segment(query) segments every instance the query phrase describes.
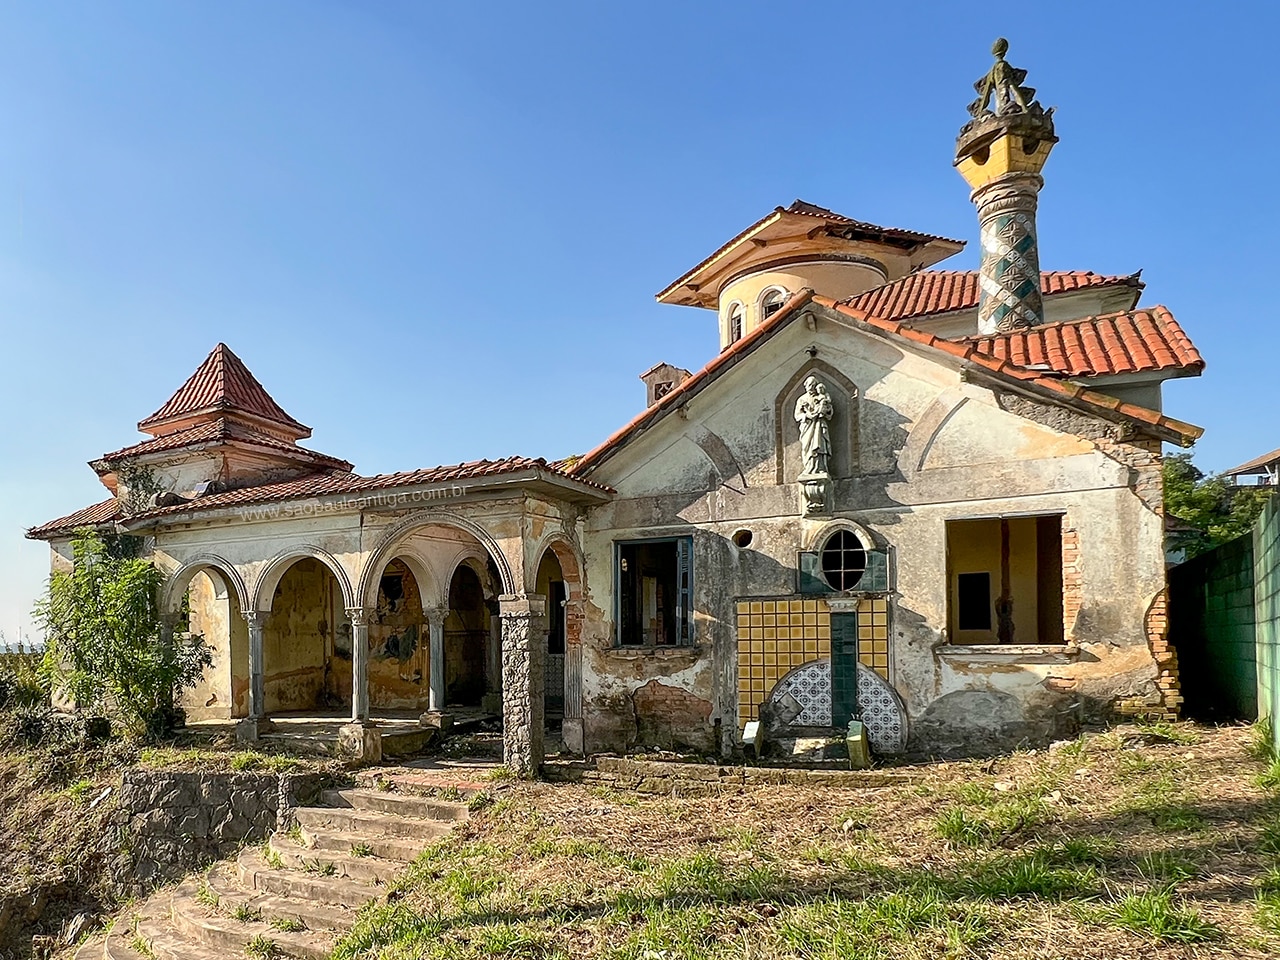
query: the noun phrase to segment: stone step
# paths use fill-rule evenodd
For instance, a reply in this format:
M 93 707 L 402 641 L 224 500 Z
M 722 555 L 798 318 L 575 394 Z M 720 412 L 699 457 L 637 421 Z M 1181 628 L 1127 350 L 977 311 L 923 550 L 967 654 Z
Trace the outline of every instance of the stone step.
M 265 860 L 259 848 L 244 848 L 237 858 L 236 869 L 240 883 L 245 887 L 278 896 L 299 899 L 307 899 L 322 903 L 344 905 L 356 909 L 381 893 L 377 887 L 336 876 L 328 876 L 271 867 Z
M 219 906 L 223 913 L 228 915 L 239 906 L 243 905 L 261 912 L 266 920 L 275 917 L 300 919 L 310 930 L 328 930 L 343 934 L 353 926 L 358 909 L 353 906 L 278 895 L 245 888 L 241 886 L 235 866 L 231 864 L 219 864 L 207 873 L 205 880 L 211 892 L 218 897 Z
M 226 960 L 227 954 L 224 950 L 190 941 L 173 933 L 170 925 L 157 919 L 145 919 L 138 924 L 137 933 L 147 944 L 146 953 L 135 950 L 131 944 L 133 934 L 128 928 L 118 933 L 114 931 L 108 936 L 104 953 L 105 960 Z
M 301 807 L 294 810 L 294 818 L 304 831 L 313 829 L 326 832 L 348 834 L 353 844 L 365 838 L 392 837 L 420 839 L 423 847 L 435 837 L 432 821 L 346 808 L 322 807 Z
M 348 852 L 316 850 L 299 843 L 286 835 L 274 834 L 269 841 L 270 848 L 280 859 L 286 868 L 324 877 L 340 877 L 368 884 L 388 883 L 405 867 L 402 862 L 383 859 L 375 856 L 357 857 Z
M 412 838 L 360 835 L 311 827 L 302 828 L 304 843 L 309 849 L 350 854 L 357 843 L 366 845 L 372 855 L 383 859 L 407 863 L 417 857 L 427 844 L 449 833 L 449 825 L 439 822 L 426 821 L 420 824 L 420 833 Z
M 357 788 L 337 790 L 324 790 L 321 795 L 321 803 L 337 808 L 346 808 L 392 814 L 421 819 L 451 821 L 465 820 L 469 814 L 466 804 L 458 802 L 417 795 Z
M 251 942 L 256 941 L 260 944 L 270 941 L 279 954 L 304 960 L 327 960 L 337 939 L 332 930 L 281 930 L 271 925 L 265 913 L 252 920 L 238 920 L 221 909 L 213 909 L 194 899 L 200 884 L 189 879 L 173 891 L 170 904 L 172 933 L 184 940 L 225 952 L 243 953 Z

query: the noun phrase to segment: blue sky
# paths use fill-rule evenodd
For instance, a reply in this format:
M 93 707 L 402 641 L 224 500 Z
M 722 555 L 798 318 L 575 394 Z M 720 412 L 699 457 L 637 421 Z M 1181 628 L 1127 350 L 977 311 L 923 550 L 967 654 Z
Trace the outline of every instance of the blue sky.
M 705 3 L 152 2 L 80 3 L 0 3 L 0 627 L 12 638 L 46 576 L 45 545 L 22 540 L 23 529 L 103 498 L 87 460 L 138 439 L 133 425 L 160 405 L 220 339 L 230 344 L 289 412 L 316 429 L 311 444 L 370 473 L 519 453 L 555 457 L 589 449 L 643 406 L 640 372 L 661 359 L 696 369 L 716 351 L 715 318 L 702 311 L 656 305 L 652 294 L 766 211 L 800 197 L 861 219 L 968 239 L 971 247 L 945 266 L 975 268 L 977 224 L 950 152 L 995 35 L 1010 37 L 1011 57 L 1056 112 L 1060 142 L 1048 164 L 1039 218 L 1043 267 L 1118 273 L 1144 268 L 1145 304 L 1167 303 L 1209 360 L 1206 376 L 1167 387 L 1167 411 L 1207 427 L 1196 461 L 1215 471 L 1280 445 L 1274 415 L 1276 160 L 1275 14 L 1269 5 L 1164 3 L 979 4 Z

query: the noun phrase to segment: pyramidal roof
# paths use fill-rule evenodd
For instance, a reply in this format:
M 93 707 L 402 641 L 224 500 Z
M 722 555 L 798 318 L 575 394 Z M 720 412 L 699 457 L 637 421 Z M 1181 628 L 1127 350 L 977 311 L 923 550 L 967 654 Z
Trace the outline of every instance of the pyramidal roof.
M 240 359 L 224 343 L 219 343 L 190 378 L 174 393 L 164 405 L 137 425 L 140 431 L 157 435 L 170 432 L 169 427 L 177 428 L 215 416 L 243 417 L 271 427 L 296 439 L 310 437 L 311 429 L 294 419 L 278 405 Z

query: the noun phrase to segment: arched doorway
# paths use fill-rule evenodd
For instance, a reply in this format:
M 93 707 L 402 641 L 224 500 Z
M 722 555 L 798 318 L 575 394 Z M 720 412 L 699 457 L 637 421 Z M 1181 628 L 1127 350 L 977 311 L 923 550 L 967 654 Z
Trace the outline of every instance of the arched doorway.
M 544 698 L 545 720 L 548 732 L 558 735 L 560 724 L 564 718 L 565 696 L 566 624 L 567 587 L 561 565 L 554 551 L 548 548 L 542 556 L 536 578 L 535 592 L 546 599 L 546 605 L 545 668 Z
M 353 633 L 347 613 L 343 589 L 330 569 L 318 559 L 307 555 L 291 562 L 273 589 L 262 630 L 264 703 L 265 713 L 325 710 L 351 706 Z
M 462 562 L 455 570 L 450 582 L 448 596 L 448 612 L 444 624 L 443 641 L 444 651 L 444 701 L 446 707 L 481 708 L 487 692 L 500 686 L 500 677 L 489 676 L 494 660 L 490 653 L 493 640 L 492 615 L 481 578 L 471 562 Z

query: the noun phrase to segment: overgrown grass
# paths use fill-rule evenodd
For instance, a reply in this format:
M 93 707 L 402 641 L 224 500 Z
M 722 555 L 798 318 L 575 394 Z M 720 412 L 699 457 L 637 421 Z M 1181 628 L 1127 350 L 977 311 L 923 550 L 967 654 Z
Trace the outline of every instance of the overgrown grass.
M 299 918 L 295 916 L 277 915 L 269 918 L 268 922 L 269 926 L 278 931 L 290 933 L 297 933 L 306 930 L 306 924 Z
M 253 923 L 260 922 L 263 918 L 261 910 L 252 906 L 244 902 L 239 903 L 229 911 L 230 918 L 241 923 Z
M 1197 911 L 1178 905 L 1171 890 L 1162 889 L 1129 894 L 1118 901 L 1099 910 L 1097 916 L 1100 921 L 1152 938 L 1157 941 L 1187 944 L 1218 940 L 1222 934 L 1218 927 L 1204 920 Z
M 245 945 L 244 951 L 246 955 L 254 960 L 274 960 L 282 955 L 280 948 L 276 942 L 264 934 L 258 934 L 251 938 Z

